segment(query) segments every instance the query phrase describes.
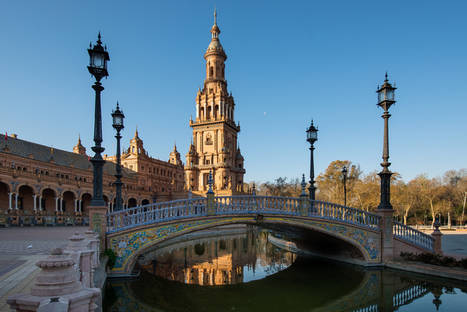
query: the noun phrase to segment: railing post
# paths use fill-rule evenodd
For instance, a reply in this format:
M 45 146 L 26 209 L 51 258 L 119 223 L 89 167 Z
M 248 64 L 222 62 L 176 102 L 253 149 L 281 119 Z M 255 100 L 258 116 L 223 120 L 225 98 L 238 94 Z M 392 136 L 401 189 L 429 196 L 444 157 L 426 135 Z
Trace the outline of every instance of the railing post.
M 207 215 L 210 216 L 215 215 L 216 213 L 216 209 L 214 199 L 214 193 L 212 189 L 213 180 L 212 176 L 212 172 L 210 170 L 209 175 L 208 181 L 209 185 L 209 188 L 207 194 Z
M 307 195 L 302 193 L 300 196 L 299 212 L 301 216 L 307 216 L 308 214 L 308 197 Z M 310 202 L 312 202 L 311 200 Z
M 442 235 L 443 235 L 439 229 L 440 224 L 439 223 L 437 218 L 434 224 L 435 229 L 433 233 L 431 235 L 433 238 L 433 250 L 435 254 L 442 255 L 442 243 L 441 245 Z
M 380 224 L 382 240 L 382 247 L 381 258 L 382 262 L 391 261 L 394 257 L 394 251 L 393 247 L 394 243 L 393 234 L 393 214 L 394 210 L 390 209 L 378 209 L 377 212 L 380 217 L 381 224 Z

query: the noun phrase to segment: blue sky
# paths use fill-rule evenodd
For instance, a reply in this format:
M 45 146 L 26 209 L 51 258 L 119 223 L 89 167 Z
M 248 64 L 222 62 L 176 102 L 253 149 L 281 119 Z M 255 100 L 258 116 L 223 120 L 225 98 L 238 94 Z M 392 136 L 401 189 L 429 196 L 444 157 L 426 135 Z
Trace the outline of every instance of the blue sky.
M 100 30 L 110 53 L 109 78 L 103 81 L 103 117 L 105 153 L 114 154 L 115 143 L 110 114 L 118 99 L 126 116 L 123 143 L 126 147 L 137 125 L 149 154 L 166 161 L 175 140 L 184 160 L 191 137 L 188 120 L 194 113 L 196 92 L 204 80 L 204 53 L 209 43 L 213 9 L 217 7 L 221 41 L 227 54 L 226 77 L 236 102 L 236 117 L 242 128 L 239 138 L 247 172 L 245 181 L 266 181 L 281 176 L 298 177 L 309 170 L 309 153 L 304 131 L 313 117 L 320 130 L 315 152 L 316 172 L 322 172 L 331 161 L 338 159 L 358 163 L 365 172 L 380 170 L 383 123 L 381 109 L 376 106 L 376 86 L 383 81 L 385 70 L 397 85 L 397 103 L 390 110 L 390 152 L 391 170 L 399 172 L 406 181 L 421 173 L 436 177 L 447 170 L 467 167 L 466 121 L 467 87 L 467 1 L 146 1 L 12 1 L 0 0 L 0 24 L 2 43 L 0 54 L 0 132 L 18 133 L 20 138 L 71 151 L 79 132 L 89 152 L 92 144 L 94 94 L 91 88 L 93 80 L 87 71 L 87 47 Z

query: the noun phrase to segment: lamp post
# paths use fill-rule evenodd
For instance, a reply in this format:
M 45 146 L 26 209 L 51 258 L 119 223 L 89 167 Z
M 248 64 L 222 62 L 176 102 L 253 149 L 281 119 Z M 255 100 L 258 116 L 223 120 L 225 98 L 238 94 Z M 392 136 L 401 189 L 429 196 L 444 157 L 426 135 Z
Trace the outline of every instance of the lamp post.
M 116 210 L 122 210 L 122 195 L 121 197 L 122 189 L 122 184 L 123 184 L 121 180 L 122 176 L 121 169 L 121 162 L 120 141 L 121 137 L 120 132 L 124 127 L 124 120 L 125 116 L 119 107 L 119 103 L 117 101 L 117 106 L 115 110 L 114 109 L 111 115 L 113 120 L 112 126 L 117 132 L 116 136 L 117 142 L 116 161 L 117 159 L 116 168 L 116 175 L 115 173 L 116 180 L 115 184 L 116 190 Z
M 384 111 L 382 117 L 384 120 L 384 132 L 383 153 L 382 157 L 384 161 L 380 164 L 383 168 L 379 175 L 381 179 L 381 198 L 380 203 L 378 207 L 379 210 L 392 210 L 392 206 L 390 202 L 390 180 L 392 173 L 388 168 L 390 166 L 389 157 L 388 123 L 388 120 L 391 116 L 388 111 L 391 105 L 392 105 L 396 102 L 394 99 L 394 92 L 396 88 L 392 86 L 389 82 L 387 78 L 387 74 L 386 72 L 384 82 L 382 86 L 378 88 L 377 92 L 378 96 L 378 101 L 377 105 L 381 107 Z
M 314 180 L 314 157 L 313 159 L 314 144 L 317 140 L 318 138 L 317 136 L 318 130 L 314 125 L 312 119 L 310 127 L 306 130 L 307 136 L 307 140 L 310 144 L 310 179 L 309 184 L 310 182 L 309 191 L 309 196 L 310 200 L 315 200 L 315 193 L 316 189 L 314 185 L 315 181 Z
M 105 150 L 101 145 L 102 141 L 102 128 L 101 105 L 101 101 L 100 94 L 104 89 L 100 81 L 104 77 L 108 77 L 107 65 L 107 61 L 109 61 L 109 55 L 106 48 L 102 46 L 101 36 L 99 32 L 97 43 L 92 47 L 91 43 L 88 51 L 90 58 L 90 63 L 88 67 L 89 72 L 95 77 L 96 81 L 92 87 L 95 91 L 95 105 L 94 128 L 94 138 L 95 146 L 91 148 L 95 153 L 94 157 L 90 160 L 93 166 L 93 196 L 90 205 L 93 206 L 106 206 L 103 197 L 103 166 L 105 162 L 100 154 Z
M 343 178 L 344 194 L 344 206 L 348 206 L 346 204 L 346 195 L 347 191 L 346 189 L 347 173 L 348 171 L 346 166 L 343 166 L 342 170 Z

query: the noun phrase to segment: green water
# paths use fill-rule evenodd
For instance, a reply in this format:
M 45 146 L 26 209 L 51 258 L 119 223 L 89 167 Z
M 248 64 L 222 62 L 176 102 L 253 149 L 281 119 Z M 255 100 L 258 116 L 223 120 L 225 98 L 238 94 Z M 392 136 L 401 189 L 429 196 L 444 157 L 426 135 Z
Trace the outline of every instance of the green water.
M 248 230 L 229 229 L 221 232 L 212 232 L 200 233 L 189 239 L 166 243 L 144 255 L 137 263 L 141 273 L 140 278 L 133 280 L 108 280 L 104 302 L 104 311 L 397 311 L 436 311 L 438 306 L 439 311 L 467 311 L 467 284 L 459 283 L 388 270 L 365 269 L 361 267 L 343 264 L 306 256 L 300 256 L 277 247 L 277 240 L 271 243 L 271 233 L 257 228 Z

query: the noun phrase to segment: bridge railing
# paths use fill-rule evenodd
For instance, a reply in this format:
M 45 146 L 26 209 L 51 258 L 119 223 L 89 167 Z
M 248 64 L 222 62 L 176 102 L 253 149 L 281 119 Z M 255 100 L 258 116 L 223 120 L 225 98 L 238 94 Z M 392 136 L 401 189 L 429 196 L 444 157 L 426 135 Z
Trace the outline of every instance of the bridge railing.
M 319 217 L 326 219 L 336 220 L 348 223 L 357 225 L 364 226 L 375 229 L 380 229 L 380 222 L 381 218 L 379 215 L 362 210 L 341 205 L 322 201 L 314 201 L 310 207 L 310 216 Z
M 416 299 L 421 297 L 425 295 L 429 292 L 427 286 L 423 283 L 419 284 L 421 285 L 415 285 L 402 290 L 393 295 L 393 307 L 395 312 L 400 306 L 406 305 L 410 303 Z
M 303 216 L 334 220 L 342 222 L 366 227 L 379 230 L 380 226 L 380 216 L 361 210 L 332 203 L 320 201 L 311 201 L 307 198 L 301 198 L 266 196 L 238 195 L 236 196 L 221 196 L 215 197 L 212 203 L 214 210 L 210 215 L 261 214 L 274 214 L 294 216 Z M 204 216 L 208 215 L 208 198 L 191 198 L 150 204 L 113 212 L 107 215 L 107 232 L 110 233 L 138 226 L 179 219 Z
M 190 199 L 184 199 L 150 204 L 113 212 L 107 215 L 107 232 L 110 233 L 142 225 L 151 224 L 178 219 L 203 216 L 207 215 L 206 208 L 206 198 L 194 198 Z
M 434 249 L 434 241 L 433 237 L 417 230 L 411 227 L 395 221 L 393 223 L 393 233 L 394 237 L 398 238 L 428 250 L 433 251 Z
M 334 220 L 376 229 L 380 229 L 380 216 L 372 213 L 361 210 L 332 203 L 320 201 L 311 201 L 307 198 L 299 198 L 266 196 L 248 196 L 220 196 L 215 198 L 216 210 L 216 214 L 220 215 L 242 213 L 270 213 L 284 215 L 288 215 L 316 217 L 330 220 Z
M 254 214 L 263 213 L 272 213 L 290 215 L 297 215 L 301 212 L 299 211 L 300 203 L 300 198 L 283 197 L 261 196 L 242 195 L 238 196 L 223 196 L 215 197 L 216 214 L 219 215 L 242 213 L 250 213 Z

